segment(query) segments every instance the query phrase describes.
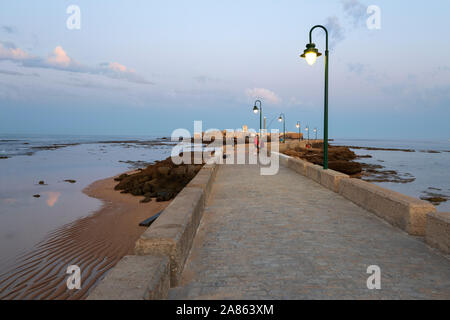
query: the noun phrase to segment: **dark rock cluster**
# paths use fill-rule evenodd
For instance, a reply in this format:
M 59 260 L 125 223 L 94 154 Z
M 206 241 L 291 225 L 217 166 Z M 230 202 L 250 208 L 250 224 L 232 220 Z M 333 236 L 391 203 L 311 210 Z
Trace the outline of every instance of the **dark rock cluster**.
M 350 175 L 356 175 L 360 174 L 362 170 L 362 166 L 360 163 L 352 161 L 356 159 L 357 155 L 347 147 L 335 146 L 329 146 L 328 151 L 328 167 L 333 170 L 341 172 Z M 323 143 L 313 143 L 310 148 L 301 148 L 299 147 L 285 151 L 284 153 L 290 156 L 297 157 L 318 165 L 323 165 Z
M 116 178 L 115 180 L 120 182 L 115 186 L 115 190 L 121 190 L 122 193 L 129 193 L 135 196 L 145 196 L 141 202 L 150 202 L 154 198 L 158 201 L 167 201 L 173 198 L 190 182 L 201 168 L 202 164 L 187 164 L 175 165 L 170 157 L 164 160 L 155 162 L 154 164 L 148 166 L 144 169 L 140 169 L 137 173 L 129 174 L 123 174 Z

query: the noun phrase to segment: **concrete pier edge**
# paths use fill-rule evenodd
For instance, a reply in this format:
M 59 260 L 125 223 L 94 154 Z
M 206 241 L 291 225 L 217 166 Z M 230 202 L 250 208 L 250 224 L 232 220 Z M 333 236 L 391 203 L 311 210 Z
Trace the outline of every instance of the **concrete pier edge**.
M 155 300 L 167 298 L 169 288 L 177 285 L 186 260 L 188 256 L 208 198 L 219 166 L 214 163 L 204 165 L 194 178 L 175 198 L 156 221 L 145 231 L 137 241 L 135 247 L 135 255 L 127 256 L 120 260 L 118 264 L 110 270 L 103 280 L 94 288 L 88 297 L 88 300 L 141 300 L 146 299 Z

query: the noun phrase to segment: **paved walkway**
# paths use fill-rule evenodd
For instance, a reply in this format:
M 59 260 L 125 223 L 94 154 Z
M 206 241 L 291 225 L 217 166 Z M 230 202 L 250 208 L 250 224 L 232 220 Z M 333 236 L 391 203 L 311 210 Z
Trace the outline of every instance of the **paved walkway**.
M 261 176 L 257 165 L 228 165 L 220 167 L 208 204 L 183 273 L 182 286 L 171 290 L 168 297 L 173 299 L 450 299 L 450 260 L 425 245 L 421 239 L 410 236 L 386 223 L 367 211 L 307 178 L 282 167 L 276 176 Z M 381 290 L 368 290 L 366 283 L 369 276 L 366 272 L 369 265 L 378 265 L 381 269 Z

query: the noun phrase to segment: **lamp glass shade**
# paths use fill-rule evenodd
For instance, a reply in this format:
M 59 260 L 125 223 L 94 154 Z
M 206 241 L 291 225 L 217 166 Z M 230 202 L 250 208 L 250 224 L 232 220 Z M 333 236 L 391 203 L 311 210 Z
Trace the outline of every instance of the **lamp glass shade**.
M 256 106 L 254 106 L 253 111 L 256 115 L 259 111 L 258 107 Z
M 283 120 L 281 116 L 278 118 L 279 123 L 280 122 L 282 122 L 282 120 Z
M 301 126 L 297 123 L 296 126 L 298 128 Z
M 315 46 L 315 44 L 314 43 L 310 43 L 306 45 L 306 48 L 301 56 L 301 57 L 306 59 L 306 60 L 309 65 L 313 65 L 316 61 L 317 57 L 321 56 L 321 54 Z
M 313 65 L 316 62 L 317 58 L 317 54 L 314 52 L 309 52 L 305 53 L 305 58 L 307 62 L 309 65 Z

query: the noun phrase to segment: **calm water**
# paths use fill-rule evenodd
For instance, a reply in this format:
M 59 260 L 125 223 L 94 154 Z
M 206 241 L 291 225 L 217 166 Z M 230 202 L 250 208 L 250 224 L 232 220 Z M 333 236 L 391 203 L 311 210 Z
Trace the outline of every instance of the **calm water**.
M 404 149 L 411 149 L 416 152 L 352 149 L 357 155 L 370 155 L 373 157 L 360 159 L 357 161 L 372 164 L 378 164 L 384 166 L 383 170 L 395 170 L 401 174 L 410 174 L 416 179 L 408 184 L 387 182 L 375 183 L 386 188 L 414 197 L 420 197 L 427 191 L 442 194 L 448 197 L 450 196 L 450 141 L 446 140 L 438 141 L 407 141 L 385 140 L 363 140 L 337 139 L 330 144 L 340 145 Z M 450 211 L 450 200 L 437 206 L 438 211 Z M 439 153 L 433 153 L 425 152 L 431 150 Z
M 21 136 L 0 136 L 0 156 L 8 156 L 8 159 L 0 159 L 0 270 L 17 255 L 27 251 L 44 238 L 47 233 L 65 224 L 90 214 L 100 208 L 101 202 L 82 193 L 83 189 L 94 181 L 115 175 L 133 167 L 128 161 L 136 161 L 151 162 L 164 159 L 170 155 L 172 143 L 155 137 L 141 137 L 137 140 L 147 141 L 145 145 L 138 142 L 119 143 L 118 141 L 135 140 L 127 137 L 106 137 L 38 136 L 29 137 Z M 47 146 L 75 144 L 51 150 L 45 150 Z M 76 180 L 74 184 L 63 181 L 67 179 Z M 44 181 L 46 185 L 38 185 L 39 181 Z M 40 198 L 32 197 L 38 193 Z

